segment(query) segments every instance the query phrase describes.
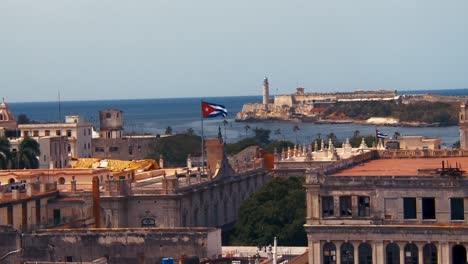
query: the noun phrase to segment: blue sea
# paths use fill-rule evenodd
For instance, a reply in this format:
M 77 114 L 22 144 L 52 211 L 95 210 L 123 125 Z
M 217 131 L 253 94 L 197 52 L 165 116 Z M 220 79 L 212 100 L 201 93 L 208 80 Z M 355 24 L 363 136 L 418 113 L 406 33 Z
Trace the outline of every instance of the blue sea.
M 40 102 L 8 103 L 9 109 L 14 115 L 25 114 L 32 120 L 40 122 L 63 122 L 64 115 L 79 115 L 84 117 L 87 121 L 93 123 L 98 129 L 98 111 L 105 109 L 119 109 L 123 111 L 124 127 L 126 132 L 157 134 L 163 134 L 168 126 L 172 128 L 174 133 L 184 132 L 191 127 L 197 134 L 201 134 L 201 127 L 200 98 L 174 98 L 168 99 L 109 100 L 91 101 L 66 101 L 60 103 L 60 112 L 58 102 Z M 355 131 L 359 130 L 361 135 L 373 135 L 376 128 L 391 136 L 397 131 L 402 135 L 422 135 L 428 137 L 442 137 L 443 147 L 450 148 L 459 138 L 458 126 L 435 128 L 390 127 L 350 124 L 310 124 L 302 123 L 298 124 L 273 122 L 240 123 L 234 122 L 234 116 L 241 110 L 243 103 L 261 102 L 261 96 L 241 96 L 237 97 L 220 97 L 202 98 L 206 101 L 225 105 L 229 112 L 227 120 L 228 124 L 223 126 L 223 118 L 203 119 L 205 137 L 216 137 L 219 127 L 223 135 L 227 136 L 227 142 L 234 142 L 253 134 L 252 130 L 256 127 L 269 129 L 272 131 L 271 138 L 285 139 L 306 144 L 316 138 L 319 133 L 323 136 L 333 133 L 341 140 L 351 137 Z M 399 91 L 400 94 L 415 94 L 428 93 L 446 95 L 468 95 L 468 89 L 451 90 Z M 299 126 L 300 130 L 296 133 L 292 132 L 295 125 Z M 282 135 L 274 135 L 273 131 L 279 129 Z M 246 129 L 247 123 L 251 129 Z

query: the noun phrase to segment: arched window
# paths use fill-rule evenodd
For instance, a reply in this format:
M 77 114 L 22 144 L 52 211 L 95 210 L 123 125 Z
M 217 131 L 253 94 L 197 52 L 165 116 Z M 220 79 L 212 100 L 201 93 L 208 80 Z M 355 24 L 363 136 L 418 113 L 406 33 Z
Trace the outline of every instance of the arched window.
M 400 264 L 400 251 L 399 246 L 395 243 L 391 243 L 387 245 L 386 250 L 386 264 Z
M 10 178 L 8 182 L 10 184 L 11 184 L 15 183 L 15 179 L 14 178 Z
M 418 249 L 416 245 L 412 243 L 411 244 L 407 244 L 404 249 L 404 264 L 418 264 Z
M 465 264 L 467 260 L 466 252 L 466 248 L 464 246 L 460 245 L 455 245 L 452 249 L 452 264 Z
M 354 248 L 351 243 L 343 243 L 341 246 L 341 263 L 344 264 L 354 264 Z
M 326 243 L 323 247 L 323 263 L 326 264 L 336 264 L 336 248 L 334 244 L 332 243 Z
M 361 243 L 358 248 L 358 263 L 361 264 L 372 264 L 372 247 L 367 243 Z
M 111 118 L 111 113 L 106 113 L 106 118 Z
M 437 264 L 438 262 L 437 248 L 436 247 L 434 244 L 426 244 L 423 248 L 423 264 Z
M 65 180 L 64 177 L 60 177 L 58 180 L 58 183 L 62 185 L 65 184 Z

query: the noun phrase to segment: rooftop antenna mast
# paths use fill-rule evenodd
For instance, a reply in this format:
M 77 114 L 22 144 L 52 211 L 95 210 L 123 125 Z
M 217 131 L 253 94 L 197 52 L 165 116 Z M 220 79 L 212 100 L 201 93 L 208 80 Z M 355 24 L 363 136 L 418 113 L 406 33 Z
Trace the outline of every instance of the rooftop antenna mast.
M 58 121 L 60 124 L 61 120 L 61 101 L 60 94 L 60 90 L 58 90 L 58 119 L 59 117 Z

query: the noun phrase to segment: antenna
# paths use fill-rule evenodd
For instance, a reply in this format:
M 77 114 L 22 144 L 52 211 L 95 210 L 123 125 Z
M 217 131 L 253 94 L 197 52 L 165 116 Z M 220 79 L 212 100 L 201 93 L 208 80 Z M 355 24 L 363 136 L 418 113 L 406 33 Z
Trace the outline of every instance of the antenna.
M 58 121 L 60 124 L 61 120 L 61 101 L 60 94 L 60 90 L 58 90 L 58 115 L 59 119 Z

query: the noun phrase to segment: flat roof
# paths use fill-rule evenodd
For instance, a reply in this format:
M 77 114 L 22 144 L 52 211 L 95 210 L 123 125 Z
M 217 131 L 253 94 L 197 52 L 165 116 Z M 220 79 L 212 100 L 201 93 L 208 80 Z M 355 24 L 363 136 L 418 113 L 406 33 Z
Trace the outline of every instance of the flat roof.
M 332 174 L 332 176 L 425 176 L 433 176 L 428 171 L 437 169 L 442 167 L 442 160 L 445 164 L 445 168 L 450 167 L 455 168 L 457 162 L 462 170 L 468 170 L 468 157 L 448 157 L 446 158 L 419 158 L 397 159 L 382 159 L 372 160 L 362 164 L 363 165 L 355 165 L 354 167 L 340 171 L 336 173 Z

